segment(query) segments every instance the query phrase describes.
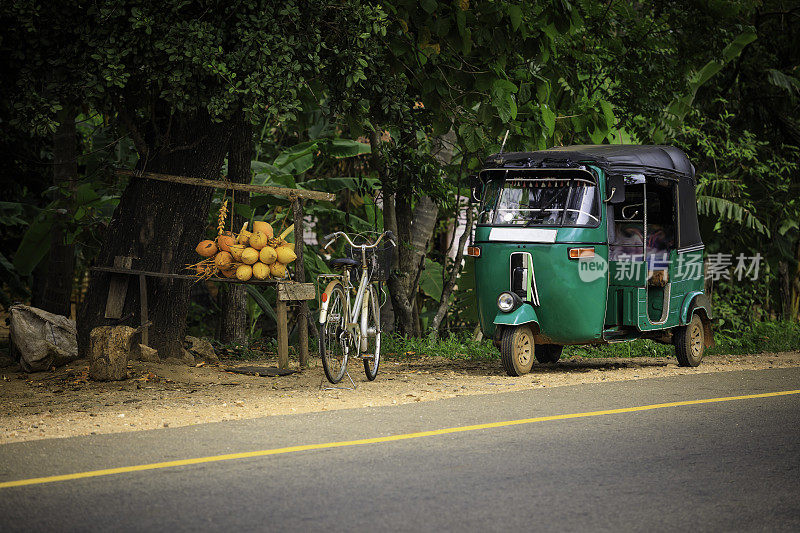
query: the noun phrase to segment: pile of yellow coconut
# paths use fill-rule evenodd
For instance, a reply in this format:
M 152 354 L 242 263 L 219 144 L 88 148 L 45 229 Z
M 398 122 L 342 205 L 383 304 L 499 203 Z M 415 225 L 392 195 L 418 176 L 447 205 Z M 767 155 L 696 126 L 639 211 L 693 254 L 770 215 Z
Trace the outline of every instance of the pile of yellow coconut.
M 200 279 L 207 279 L 219 273 L 228 278 L 236 278 L 242 281 L 247 281 L 253 278 L 260 280 L 285 278 L 288 274 L 287 265 L 296 260 L 295 243 L 286 242 L 285 237 L 291 233 L 294 228 L 292 224 L 276 237 L 272 226 L 264 221 L 254 221 L 252 232 L 247 229 L 248 224 L 245 223 L 238 235 L 228 231 L 222 233 L 214 240 L 203 240 L 197 245 L 196 252 L 205 258 L 194 266 Z

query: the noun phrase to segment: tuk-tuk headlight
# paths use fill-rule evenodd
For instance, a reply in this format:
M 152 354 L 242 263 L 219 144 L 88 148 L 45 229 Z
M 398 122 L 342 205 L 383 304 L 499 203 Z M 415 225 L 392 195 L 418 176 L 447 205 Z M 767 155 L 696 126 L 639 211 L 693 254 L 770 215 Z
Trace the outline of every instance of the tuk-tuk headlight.
M 499 295 L 497 302 L 498 307 L 501 311 L 506 312 L 510 312 L 514 310 L 520 306 L 522 302 L 521 298 L 517 295 L 513 293 L 509 292 L 504 292 Z

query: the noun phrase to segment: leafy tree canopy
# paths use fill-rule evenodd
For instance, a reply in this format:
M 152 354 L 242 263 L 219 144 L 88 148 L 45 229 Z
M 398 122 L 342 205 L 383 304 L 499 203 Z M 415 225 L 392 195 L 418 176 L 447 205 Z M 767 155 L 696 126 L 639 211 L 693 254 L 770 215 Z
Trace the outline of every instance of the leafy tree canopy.
M 120 2 L 110 0 L 87 3 L 43 3 L 32 0 L 5 4 L 0 15 L 8 32 L 2 46 L 12 52 L 9 61 L 16 75 L 15 124 L 39 132 L 55 129 L 55 111 L 70 101 L 102 110 L 117 110 L 141 151 L 170 146 L 170 128 L 174 116 L 201 112 L 220 122 L 241 109 L 253 123 L 292 117 L 300 109 L 303 96 L 315 91 L 332 90 L 341 93 L 364 82 L 364 67 L 374 52 L 371 40 L 384 31 L 382 10 L 361 1 L 308 0 L 225 2 L 144 1 Z

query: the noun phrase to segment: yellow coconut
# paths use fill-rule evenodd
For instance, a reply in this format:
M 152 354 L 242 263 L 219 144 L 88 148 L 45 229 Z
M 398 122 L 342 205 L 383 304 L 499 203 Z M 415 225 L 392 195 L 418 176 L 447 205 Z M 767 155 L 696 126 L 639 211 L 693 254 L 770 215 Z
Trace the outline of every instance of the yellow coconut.
M 259 231 L 255 231 L 251 236 L 249 242 L 251 247 L 255 248 L 257 250 L 264 248 L 267 244 L 269 240 L 265 233 Z
M 275 262 L 277 258 L 277 254 L 274 248 L 267 246 L 260 250 L 259 255 L 260 261 L 266 265 L 270 265 Z
M 209 240 L 203 240 L 197 245 L 196 250 L 198 254 L 204 257 L 210 257 L 214 256 L 217 252 L 217 246 L 213 241 Z
M 247 245 L 252 234 L 252 232 L 246 230 L 242 230 L 239 234 L 237 238 L 238 243 L 243 245 Z
M 230 234 L 224 234 L 217 237 L 217 245 L 220 250 L 224 251 L 229 252 L 232 245 L 236 244 L 235 238 Z
M 266 279 L 270 274 L 270 270 L 268 266 L 260 262 L 256 262 L 256 263 L 252 265 L 252 272 L 254 277 L 260 280 Z
M 294 242 L 286 242 L 280 246 L 282 246 L 287 247 L 293 251 L 297 250 L 296 249 L 295 244 Z
M 234 261 L 241 262 L 242 258 L 241 257 L 244 250 L 245 250 L 246 246 L 242 244 L 235 244 L 230 247 L 230 253 Z
M 214 260 L 215 264 L 220 270 L 224 270 L 228 268 L 231 263 L 232 263 L 233 259 L 232 255 L 226 251 L 221 251 L 216 255 Z
M 283 245 L 276 249 L 277 258 L 278 262 L 285 264 L 289 264 L 295 260 L 297 256 L 293 250 L 287 246 Z
M 260 231 L 265 234 L 268 238 L 272 238 L 274 235 L 274 231 L 271 225 L 265 221 L 253 221 L 253 231 L 256 232 Z
M 253 273 L 252 266 L 244 264 L 246 265 L 241 265 L 237 268 L 236 273 L 236 278 L 242 281 L 248 281 L 252 277 Z
M 222 275 L 226 277 L 227 278 L 234 278 L 236 277 L 237 269 L 239 267 L 232 267 L 227 270 L 223 270 L 221 271 Z
M 270 270 L 272 276 L 276 278 L 282 278 L 286 276 L 287 270 L 285 265 L 276 261 L 269 266 Z
M 259 258 L 259 253 L 255 248 L 248 247 L 243 250 L 242 255 L 242 262 L 248 265 L 254 264 Z

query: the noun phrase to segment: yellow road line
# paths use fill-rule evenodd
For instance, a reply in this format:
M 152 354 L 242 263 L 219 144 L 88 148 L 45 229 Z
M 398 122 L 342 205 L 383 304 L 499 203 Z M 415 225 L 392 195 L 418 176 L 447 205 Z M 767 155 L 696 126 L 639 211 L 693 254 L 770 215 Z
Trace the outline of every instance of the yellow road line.
M 202 457 L 89 471 L 67 474 L 0 482 L 0 488 L 6 488 L 41 484 L 126 473 L 224 461 L 316 450 L 398 441 L 486 429 L 506 427 L 533 423 L 645 411 L 673 407 L 724 402 L 738 400 L 765 398 L 800 394 L 800 389 L 747 395 L 682 401 L 614 409 L 539 417 L 480 424 L 365 439 L 293 446 L 273 449 Z

